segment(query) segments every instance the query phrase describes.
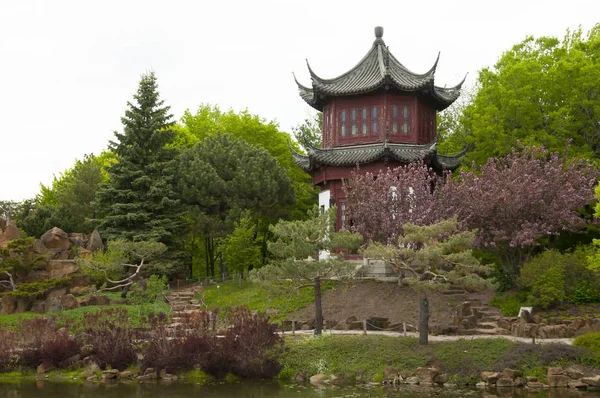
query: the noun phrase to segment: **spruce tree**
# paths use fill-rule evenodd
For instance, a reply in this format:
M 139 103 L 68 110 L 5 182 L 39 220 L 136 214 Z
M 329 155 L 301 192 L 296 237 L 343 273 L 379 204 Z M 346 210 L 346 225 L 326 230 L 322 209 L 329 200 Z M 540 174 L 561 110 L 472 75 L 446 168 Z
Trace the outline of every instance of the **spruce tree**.
M 155 73 L 151 72 L 142 76 L 133 102 L 127 102 L 128 108 L 121 120 L 123 124 L 123 133 L 115 132 L 117 140 L 110 142 L 109 147 L 117 156 L 117 161 L 108 169 L 110 181 L 102 186 L 97 195 L 97 202 L 101 218 L 98 225 L 101 235 L 107 239 L 120 239 L 130 241 L 157 241 L 170 245 L 173 241 L 173 234 L 177 226 L 179 202 L 173 188 L 177 162 L 177 149 L 168 147 L 175 135 L 170 107 L 164 105 L 164 101 L 160 99 Z

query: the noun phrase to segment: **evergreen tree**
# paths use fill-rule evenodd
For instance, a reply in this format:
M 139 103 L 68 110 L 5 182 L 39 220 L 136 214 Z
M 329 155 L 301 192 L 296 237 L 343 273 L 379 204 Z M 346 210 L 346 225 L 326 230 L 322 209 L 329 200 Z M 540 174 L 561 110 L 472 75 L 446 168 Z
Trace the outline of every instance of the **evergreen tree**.
M 116 155 L 118 161 L 109 167 L 109 182 L 103 185 L 97 194 L 97 204 L 101 217 L 98 227 L 103 237 L 110 240 L 117 239 L 132 241 L 158 241 L 168 245 L 173 243 L 175 230 L 179 219 L 178 214 L 179 204 L 173 185 L 177 164 L 177 149 L 168 147 L 175 135 L 170 107 L 164 105 L 164 101 L 160 99 L 155 75 L 151 72 L 142 76 L 137 92 L 134 96 L 135 101 L 127 103 L 128 107 L 122 120 L 124 133 L 115 132 L 116 142 L 110 141 L 109 149 Z

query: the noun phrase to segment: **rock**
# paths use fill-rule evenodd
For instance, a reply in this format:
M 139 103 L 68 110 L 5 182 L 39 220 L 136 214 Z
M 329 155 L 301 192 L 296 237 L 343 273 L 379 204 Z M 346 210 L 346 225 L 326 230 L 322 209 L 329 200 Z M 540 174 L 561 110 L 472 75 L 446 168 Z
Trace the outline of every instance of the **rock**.
M 478 388 L 486 388 L 488 385 L 488 383 L 483 381 L 481 381 L 475 384 L 477 385 L 474 385 Z
M 462 303 L 457 307 L 456 311 L 457 319 L 460 320 L 464 318 L 472 315 L 471 304 L 471 302 L 467 301 Z
M 4 237 L 6 241 L 14 240 L 20 238 L 20 232 L 19 230 L 13 222 L 12 222 L 8 225 L 7 225 L 5 230 L 4 231 Z
M 71 244 L 79 248 L 84 248 L 86 244 L 89 239 L 85 234 L 81 233 L 68 233 L 67 235 L 69 240 Z
M 538 324 L 543 323 L 543 320 L 541 316 L 537 314 L 535 315 L 533 315 L 531 319 L 532 319 L 532 322 Z
M 322 374 L 318 374 L 311 376 L 309 380 L 311 384 L 316 385 L 318 385 L 324 383 L 327 378 L 327 376 L 326 375 L 321 373 Z
M 351 316 L 347 318 L 345 322 L 346 324 L 350 324 L 358 321 L 357 317 L 355 316 Z
M 548 384 L 550 387 L 559 388 L 564 388 L 568 387 L 568 384 L 571 380 L 568 376 L 560 374 L 548 374 L 547 381 L 548 379 Z
M 156 381 L 157 379 L 157 374 L 155 373 L 153 374 L 141 375 L 137 377 L 137 380 L 142 382 L 147 381 Z
M 105 380 L 118 379 L 120 375 L 120 374 L 119 370 L 115 369 L 109 369 L 111 370 L 106 370 L 102 371 L 102 379 Z
M 66 232 L 59 228 L 54 227 L 42 235 L 38 241 L 34 245 L 34 251 L 41 254 L 45 254 L 51 252 L 52 250 L 61 251 L 66 251 L 71 247 L 71 243 Z
M 103 295 L 92 295 L 90 296 L 84 297 L 83 299 L 79 300 L 79 305 L 82 306 L 90 306 L 97 305 L 101 306 L 104 305 L 108 305 L 110 304 L 110 300 L 107 296 Z
M 30 311 L 39 314 L 41 314 L 46 312 L 46 303 L 43 301 L 34 301 L 31 307 Z
M 497 323 L 499 328 L 500 328 L 511 331 L 511 321 L 505 318 L 500 318 Z
M 524 379 L 520 377 L 516 377 L 514 380 L 514 387 L 523 387 L 527 384 L 526 383 Z
M 532 381 L 527 383 L 527 387 L 531 389 L 540 389 L 544 388 L 545 385 L 542 383 L 536 381 Z
M 1 297 L 1 304 L 0 313 L 9 315 L 15 313 L 17 305 L 15 297 L 7 294 L 2 294 Z
M 522 374 L 520 371 L 507 368 L 505 368 L 502 372 L 502 376 L 503 378 L 507 378 L 513 380 L 516 378 L 521 376 Z
M 400 375 L 403 379 L 407 379 L 413 376 L 414 376 L 415 373 L 413 371 L 407 370 L 402 370 L 401 372 L 400 370 Z
M 443 373 L 441 374 L 435 374 L 437 375 L 433 378 L 433 382 L 436 384 L 441 385 L 446 384 L 449 378 L 447 373 Z
M 593 377 L 584 377 L 580 380 L 584 383 L 589 386 L 598 387 L 600 387 L 600 375 L 597 375 Z
M 43 374 L 53 369 L 55 369 L 55 366 L 52 364 L 46 361 L 44 361 L 36 369 L 38 374 Z
M 526 378 L 525 378 L 527 383 L 532 382 L 536 382 L 538 381 L 537 377 L 533 376 L 526 376 Z
M 568 387 L 571 388 L 584 389 L 588 387 L 588 385 L 580 380 L 570 380 L 568 383 Z
M 30 297 L 16 297 L 16 306 L 15 313 L 21 313 L 29 311 L 34 301 L 34 298 Z
M 67 294 L 61 298 L 61 305 L 63 310 L 69 310 L 74 309 L 79 307 L 79 303 L 77 299 L 71 294 Z
M 364 326 L 362 321 L 356 321 L 349 324 L 348 325 L 348 330 L 363 330 Z
M 481 374 L 481 378 L 487 383 L 491 384 L 495 384 L 498 379 L 500 378 L 500 374 L 497 372 L 482 372 Z
M 91 382 L 98 382 L 99 380 L 98 376 L 94 375 L 88 377 L 87 376 L 86 381 Z
M 74 260 L 67 260 L 50 260 L 47 264 L 46 269 L 51 279 L 61 279 L 66 277 L 79 271 L 80 267 Z
M 403 380 L 405 384 L 410 384 L 414 385 L 419 384 L 419 380 L 418 377 L 414 376 L 410 377 L 407 378 Z
M 384 368 L 383 375 L 384 379 L 388 380 L 392 380 L 398 376 L 398 370 L 393 367 L 389 366 L 387 366 Z
M 502 377 L 496 380 L 496 387 L 512 387 L 514 386 L 513 379 L 511 378 Z
M 577 379 L 581 379 L 584 375 L 584 370 L 582 366 L 578 365 L 571 365 L 565 369 L 565 373 L 572 379 L 576 380 Z
M 564 324 L 560 324 L 558 325 L 546 325 L 542 326 L 537 330 L 536 337 L 544 339 L 551 338 L 559 338 L 572 337 L 574 334 L 574 330 L 569 328 Z
M 86 246 L 85 249 L 91 252 L 104 249 L 104 245 L 97 229 L 94 229 L 94 230 L 90 236 Z
M 438 373 L 438 370 L 434 368 L 428 368 L 420 367 L 415 370 L 415 374 L 417 377 L 419 381 L 419 383 L 425 383 L 432 384 L 435 377 Z
M 144 376 L 150 375 L 154 375 L 154 376 L 158 377 L 156 370 L 153 368 L 146 368 L 146 370 L 144 372 Z
M 136 373 L 131 371 L 123 371 L 119 373 L 119 378 L 124 379 L 133 379 L 136 375 Z
M 560 367 L 549 367 L 548 370 L 547 375 L 563 375 L 565 374 L 564 370 Z
M 80 354 L 76 354 L 64 360 L 59 364 L 61 368 L 66 368 L 71 367 L 75 364 L 80 361 L 81 357 Z

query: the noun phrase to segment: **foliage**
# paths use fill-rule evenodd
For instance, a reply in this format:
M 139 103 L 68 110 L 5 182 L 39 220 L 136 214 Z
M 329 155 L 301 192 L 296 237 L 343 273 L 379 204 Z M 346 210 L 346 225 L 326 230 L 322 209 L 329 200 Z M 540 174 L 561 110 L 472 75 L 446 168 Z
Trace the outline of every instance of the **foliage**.
M 166 288 L 168 280 L 166 276 L 151 275 L 146 282 L 145 290 L 140 289 L 135 283 L 134 286 L 135 286 L 131 295 L 130 302 L 135 305 L 140 305 L 153 303 L 162 298 L 162 295 Z
M 297 141 L 303 146 L 306 151 L 307 148 L 306 143 L 315 148 L 322 148 L 322 136 L 323 114 L 322 112 L 317 112 L 304 119 L 304 121 L 291 129 Z
M 73 336 L 68 333 L 68 328 L 60 328 L 54 318 L 45 317 L 21 321 L 19 328 L 21 339 L 19 364 L 28 368 L 35 368 L 43 362 L 58 368 L 64 368 L 72 365 L 67 360 L 80 352 L 80 344 Z
M 161 243 L 153 241 L 144 241 L 132 242 L 120 240 L 112 240 L 107 243 L 107 250 L 103 252 L 98 251 L 89 256 L 87 255 L 76 258 L 77 263 L 85 269 L 90 270 L 95 279 L 98 279 L 98 274 L 103 274 L 105 283 L 109 285 L 100 290 L 113 290 L 128 287 L 142 280 L 143 275 L 153 272 L 165 271 L 168 267 L 158 262 L 156 263 L 152 261 L 166 251 L 166 246 Z M 132 260 L 136 264 L 131 264 Z
M 490 301 L 490 305 L 494 306 L 500 309 L 503 316 L 513 317 L 517 316 L 519 311 L 522 306 L 527 306 L 527 292 L 506 292 L 500 295 L 493 297 Z
M 0 276 L 4 277 L 8 277 L 8 280 L 0 279 L 0 287 L 7 288 L 13 291 L 17 291 L 18 287 L 15 280 L 17 273 L 21 272 L 26 274 L 43 262 L 43 258 L 34 257 L 31 252 L 31 248 L 35 240 L 34 238 L 19 238 L 8 242 L 6 247 L 0 247 Z
M 567 300 L 577 304 L 582 304 L 588 302 L 595 302 L 600 299 L 600 277 L 587 268 L 587 259 L 590 254 L 590 248 L 580 247 L 571 252 L 561 253 L 556 250 L 548 250 L 536 256 L 523 265 L 519 279 L 519 287 L 529 294 L 529 303 L 547 308 L 562 301 Z
M 477 92 L 471 103 L 467 105 L 458 121 L 460 133 L 450 137 L 450 141 L 460 141 L 459 146 L 474 144 L 474 150 L 468 154 L 467 161 L 483 165 L 489 157 L 500 157 L 506 155 L 520 142 L 526 145 L 542 145 L 552 151 L 563 151 L 568 140 L 573 140 L 573 153 L 583 157 L 598 156 L 600 152 L 600 93 L 597 88 L 600 84 L 600 59 L 597 55 L 600 51 L 600 23 L 585 34 L 582 30 L 568 31 L 562 40 L 550 37 L 528 37 L 503 54 L 493 68 L 485 68 L 479 71 Z
M 109 181 L 101 185 L 96 198 L 100 215 L 98 229 L 103 237 L 110 240 L 119 239 L 130 241 L 156 241 L 169 245 L 173 245 L 179 224 L 180 210 L 178 196 L 174 187 L 177 162 L 177 149 L 167 147 L 173 140 L 175 133 L 172 129 L 173 124 L 169 109 L 160 98 L 154 73 L 142 75 L 137 92 L 134 96 L 135 102 L 127 102 L 128 107 L 122 120 L 123 126 L 123 133 L 114 132 L 117 140 L 109 145 L 111 150 L 116 156 L 117 161 L 108 167 Z
M 292 184 L 297 200 L 296 202 L 287 204 L 292 213 L 292 218 L 304 218 L 307 212 L 317 201 L 317 193 L 312 184 L 310 176 L 297 166 L 288 145 L 291 140 L 290 135 L 279 130 L 278 124 L 274 121 L 267 121 L 256 115 L 250 114 L 247 110 L 237 113 L 232 110 L 225 112 L 221 111 L 218 107 L 207 104 L 201 104 L 195 114 L 188 110 L 184 112 L 175 140 L 175 145 L 181 147 L 192 147 L 198 142 L 215 135 L 219 132 L 225 133 L 244 140 L 251 145 L 267 150 L 277 161 L 278 165 L 285 170 Z M 291 143 L 295 150 L 299 150 L 297 143 Z
M 256 222 L 248 216 L 245 216 L 240 221 L 235 223 L 235 228 L 231 234 L 225 239 L 223 254 L 224 259 L 230 272 L 234 271 L 241 272 L 248 271 L 261 264 L 261 257 L 260 248 L 255 241 L 256 233 Z
M 255 220 L 262 218 L 269 220 L 275 220 L 286 215 L 287 208 L 295 199 L 290 179 L 284 169 L 279 166 L 277 161 L 266 150 L 249 144 L 244 140 L 228 134 L 219 134 L 206 138 L 182 153 L 179 169 L 180 173 L 179 187 L 182 199 L 188 208 L 188 216 L 192 219 L 196 229 L 205 237 L 212 246 L 206 249 L 210 256 L 211 275 L 215 275 L 214 264 L 218 254 L 214 249 L 214 239 L 225 237 L 234 231 L 235 225 L 245 215 L 252 214 Z
M 109 368 L 117 369 L 121 371 L 125 369 L 130 365 L 135 363 L 137 359 L 137 355 L 133 344 L 135 339 L 134 331 L 128 327 L 128 314 L 126 310 L 114 308 L 85 314 L 82 327 L 84 331 L 82 338 L 82 344 L 88 344 L 92 346 L 94 350 L 93 358 L 101 368 Z
M 53 227 L 57 227 L 67 231 L 89 233 L 94 229 L 90 221 L 95 215 L 95 196 L 101 183 L 107 181 L 105 167 L 111 163 L 111 153 L 105 152 L 99 156 L 85 155 L 83 160 L 77 160 L 72 168 L 62 173 L 59 177 L 55 176 L 52 185 L 48 187 L 41 184 L 41 192 L 36 198 L 34 207 L 18 225 L 29 235 L 38 237 Z
M 573 345 L 578 347 L 582 347 L 589 350 L 597 354 L 595 355 L 600 355 L 600 333 L 594 332 L 596 333 L 589 333 L 579 336 L 573 341 Z
M 444 217 L 438 204 L 443 181 L 431 168 L 424 164 L 417 162 L 393 169 L 387 169 L 385 173 L 367 173 L 353 172 L 344 188 L 348 198 L 347 205 L 348 217 L 353 221 L 353 229 L 363 235 L 365 239 L 386 243 L 394 243 L 403 232 L 403 225 L 409 223 L 420 225 L 428 225 L 441 220 Z
M 475 231 L 458 232 L 458 220 L 454 217 L 431 225 L 423 226 L 408 223 L 403 226 L 404 234 L 400 236 L 395 244 L 384 245 L 377 242 L 371 242 L 363 252 L 364 256 L 383 260 L 395 267 L 400 273 L 400 280 L 406 275 L 411 279 L 416 281 L 447 282 L 459 283 L 463 280 L 473 276 L 480 281 L 481 288 L 488 283 L 483 279 L 491 271 L 489 266 L 481 265 L 471 252 L 475 235 Z
M 4 294 L 11 296 L 18 297 L 29 297 L 34 298 L 38 297 L 43 297 L 46 292 L 55 287 L 60 286 L 68 286 L 71 280 L 70 276 L 64 278 L 54 279 L 50 279 L 44 280 L 40 282 L 22 283 L 18 285 L 18 290 L 14 291 L 5 292 Z

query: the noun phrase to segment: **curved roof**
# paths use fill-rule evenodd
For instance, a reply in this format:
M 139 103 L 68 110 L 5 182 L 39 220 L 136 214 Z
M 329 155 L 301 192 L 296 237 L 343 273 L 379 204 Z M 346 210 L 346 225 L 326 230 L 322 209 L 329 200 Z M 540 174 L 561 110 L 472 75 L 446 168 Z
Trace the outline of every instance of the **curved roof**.
M 294 77 L 298 86 L 300 96 L 310 105 L 321 112 L 327 97 L 356 95 L 374 91 L 383 86 L 391 86 L 405 92 L 419 92 L 432 98 L 436 105 L 437 110 L 443 110 L 458 98 L 464 80 L 454 87 L 446 88 L 435 86 L 434 81 L 434 76 L 439 59 L 439 54 L 433 66 L 425 74 L 418 74 L 411 71 L 396 59 L 382 40 L 383 28 L 375 28 L 376 39 L 367 54 L 360 60 L 358 64 L 347 72 L 333 79 L 324 79 L 318 76 L 307 63 L 313 87 L 304 86 Z
M 353 167 L 360 165 L 368 164 L 384 158 L 391 158 L 401 162 L 407 162 L 422 161 L 428 159 L 432 160 L 436 166 L 442 169 L 454 170 L 459 166 L 461 158 L 464 156 L 464 151 L 454 156 L 445 156 L 437 154 L 437 141 L 435 140 L 426 145 L 382 143 L 329 148 L 324 149 L 316 148 L 307 143 L 304 143 L 309 155 L 304 155 L 297 153 L 294 149 L 290 147 L 296 164 L 306 172 L 310 172 L 324 166 Z

